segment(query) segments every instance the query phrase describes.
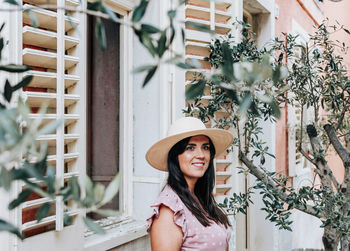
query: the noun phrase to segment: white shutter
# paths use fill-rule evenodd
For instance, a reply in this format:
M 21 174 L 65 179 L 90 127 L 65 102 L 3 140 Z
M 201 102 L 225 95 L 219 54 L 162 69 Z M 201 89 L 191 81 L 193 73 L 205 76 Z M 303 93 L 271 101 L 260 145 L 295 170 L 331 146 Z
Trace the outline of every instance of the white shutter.
M 22 55 L 22 63 L 33 68 L 30 72 L 26 73 L 34 76 L 33 80 L 28 87 L 23 89 L 23 96 L 31 110 L 30 119 L 35 120 L 39 118 L 38 110 L 44 103 L 48 105 L 47 115 L 45 113 L 43 124 L 62 118 L 66 121 L 54 133 L 40 136 L 37 143 L 48 142 L 48 164 L 55 168 L 58 181 L 61 186 L 65 184 L 71 176 L 81 176 L 85 171 L 86 164 L 85 157 L 85 87 L 85 69 L 86 65 L 85 52 L 85 37 L 86 32 L 85 15 L 73 13 L 68 17 L 62 9 L 54 10 L 34 9 L 33 11 L 38 21 L 38 27 L 32 27 L 29 14 L 24 11 L 22 16 L 23 26 L 18 28 L 22 31 L 23 46 Z M 17 215 L 21 220 L 21 230 L 28 236 L 33 236 L 19 243 L 19 250 L 26 250 L 43 247 L 44 243 L 49 240 L 60 239 L 59 244 L 53 248 L 51 244 L 49 249 L 58 250 L 68 244 L 62 238 L 68 238 L 77 242 L 69 244 L 75 247 L 83 246 L 83 228 L 75 220 L 72 226 L 63 227 L 64 204 L 60 199 L 54 201 L 45 199 L 33 193 L 28 200 L 22 206 Z M 49 216 L 38 223 L 35 219 L 35 215 L 40 206 L 46 202 L 51 202 L 51 210 Z M 73 6 L 79 7 L 80 2 L 73 0 L 50 1 L 50 4 Z M 67 202 L 71 209 L 64 212 L 76 219 L 78 212 L 70 202 Z M 47 4 L 45 0 L 31 0 L 29 4 L 25 2 L 24 7 L 34 5 Z M 25 189 L 24 185 L 20 185 L 20 189 Z M 39 237 L 43 242 L 38 241 Z
M 185 6 L 185 20 L 199 24 L 205 25 L 212 30 L 218 35 L 226 35 L 231 31 L 232 27 L 234 13 L 233 10 L 233 1 L 221 1 L 215 4 L 215 1 L 195 0 L 188 0 Z M 200 70 L 190 70 L 185 72 L 186 88 L 189 86 L 196 76 L 201 72 L 210 72 L 211 70 L 209 62 L 204 61 L 205 57 L 209 56 L 209 50 L 208 46 L 214 38 L 208 33 L 197 30 L 191 27 L 187 26 L 185 30 L 185 56 L 187 61 L 194 59 L 200 62 L 202 69 Z M 232 167 L 230 167 L 232 163 L 232 154 L 224 154 L 217 158 L 215 163 L 216 169 L 216 184 L 214 193 L 220 201 L 220 197 L 226 195 L 227 193 L 233 186 L 228 182 L 233 173 Z M 210 95 L 210 90 L 208 86 L 205 90 L 205 96 L 202 97 L 202 103 L 207 104 L 211 98 Z M 220 119 L 223 116 L 228 116 L 222 111 L 215 113 L 216 120 Z M 210 127 L 214 126 L 212 122 L 208 122 L 206 127 Z
M 301 110 L 301 106 L 298 104 L 294 104 L 294 106 L 290 105 L 288 105 L 288 154 L 289 172 L 289 176 L 294 176 L 298 174 L 303 167 L 304 163 L 304 158 L 300 152 L 299 153 L 298 148 L 300 141 L 300 132 Z

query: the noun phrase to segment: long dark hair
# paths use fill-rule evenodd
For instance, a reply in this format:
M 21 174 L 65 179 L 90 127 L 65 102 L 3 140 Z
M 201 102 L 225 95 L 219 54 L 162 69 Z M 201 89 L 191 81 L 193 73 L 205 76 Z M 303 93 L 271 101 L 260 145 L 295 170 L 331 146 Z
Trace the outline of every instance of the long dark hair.
M 201 205 L 194 199 L 189 190 L 184 175 L 180 169 L 178 158 L 178 155 L 183 153 L 191 137 L 189 137 L 180 141 L 171 148 L 168 155 L 168 168 L 169 174 L 167 182 L 170 186 L 177 194 L 186 206 L 198 220 L 202 225 L 206 227 L 211 225 L 210 220 L 223 224 L 227 228 L 230 224 L 226 215 L 217 205 L 212 194 L 215 183 L 215 176 L 213 160 L 215 155 L 215 149 L 209 137 L 210 151 L 210 160 L 208 168 L 202 177 L 198 179 L 195 185 L 194 192 L 198 199 Z

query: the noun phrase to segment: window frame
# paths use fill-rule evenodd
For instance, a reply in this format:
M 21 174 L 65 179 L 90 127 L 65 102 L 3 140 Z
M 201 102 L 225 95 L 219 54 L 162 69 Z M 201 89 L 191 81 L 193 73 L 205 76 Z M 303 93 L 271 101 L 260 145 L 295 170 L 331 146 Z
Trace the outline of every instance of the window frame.
M 96 248 L 104 247 L 113 248 L 126 242 L 144 235 L 143 230 L 141 236 L 138 230 L 134 235 L 128 237 L 126 230 L 122 231 L 121 227 L 126 225 L 132 223 L 133 203 L 133 83 L 131 74 L 133 62 L 132 60 L 133 56 L 132 50 L 133 46 L 133 32 L 131 28 L 125 25 L 120 25 L 120 102 L 119 107 L 120 111 L 119 138 L 119 173 L 120 177 L 119 200 L 119 211 L 122 212 L 120 216 L 111 218 L 106 218 L 96 221 L 98 223 L 104 226 L 105 229 L 109 229 L 105 236 L 99 236 L 88 230 L 85 233 L 85 241 L 84 250 L 96 250 Z M 111 10 L 119 14 L 122 21 L 127 22 L 130 20 L 130 14 L 133 4 L 131 0 L 120 0 L 122 1 L 113 0 L 105 3 Z
M 288 145 L 289 159 L 288 164 L 289 168 L 289 173 L 292 177 L 301 176 L 307 175 L 308 177 L 311 173 L 311 163 L 305 163 L 305 158 L 300 154 L 301 157 L 300 164 L 296 165 L 296 153 L 295 153 L 297 133 L 296 127 L 299 126 L 295 121 L 296 113 L 296 108 L 288 105 L 288 135 L 289 133 L 288 140 Z M 292 21 L 292 31 L 293 35 L 298 35 L 297 43 L 302 45 L 307 43 L 310 39 L 308 34 L 294 18 Z M 309 109 L 304 109 L 304 114 L 303 123 L 307 121 L 308 117 L 310 117 L 309 113 Z M 289 64 L 288 67 L 292 67 Z M 288 95 L 292 95 L 290 92 Z M 301 107 L 300 110 L 301 112 Z

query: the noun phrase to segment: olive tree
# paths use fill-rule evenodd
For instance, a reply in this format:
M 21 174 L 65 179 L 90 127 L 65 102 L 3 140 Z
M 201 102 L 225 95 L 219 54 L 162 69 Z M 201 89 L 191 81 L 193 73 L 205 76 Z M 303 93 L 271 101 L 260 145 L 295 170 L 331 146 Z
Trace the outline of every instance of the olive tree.
M 249 25 L 240 22 L 242 39 L 240 43 L 234 43 L 231 35 L 214 40 L 210 47 L 210 56 L 206 58 L 219 72 L 213 77 L 200 76 L 194 81 L 192 90 L 187 97 L 193 100 L 184 112 L 190 115 L 197 116 L 204 121 L 215 120 L 215 112 L 224 110 L 231 114 L 214 122 L 219 128 L 234 127 L 237 136 L 234 143 L 239 151 L 238 159 L 243 163 L 242 172 L 249 172 L 257 178 L 257 182 L 244 194 L 235 194 L 230 198 L 225 199 L 221 206 L 236 213 L 245 211 L 251 201 L 251 195 L 255 190 L 260 192 L 268 219 L 283 229 L 291 230 L 292 222 L 289 218 L 293 210 L 299 210 L 320 219 L 325 232 L 322 238 L 325 250 L 336 250 L 341 243 L 341 250 L 349 250 L 350 234 L 350 139 L 349 129 L 350 83 L 348 73 L 343 62 L 347 48 L 345 44 L 338 41 L 331 41 L 331 33 L 343 30 L 350 35 L 348 30 L 341 26 L 327 27 L 325 20 L 310 37 L 310 41 L 304 44 L 298 44 L 296 36 L 284 34 L 285 40 L 276 39 L 270 46 L 270 50 L 257 48 Z M 288 177 L 276 172 L 269 172 L 264 168 L 265 158 L 270 154 L 268 148 L 261 139 L 262 133 L 261 120 L 269 120 L 273 124 L 280 114 L 276 103 L 280 105 L 297 106 L 301 111 L 301 119 L 296 131 L 298 135 L 298 150 L 311 165 L 316 179 L 320 180 L 319 184 L 313 182 L 295 190 L 288 182 Z M 327 159 L 335 155 L 339 156 L 346 170 L 342 181 L 336 179 Z M 209 84 L 212 99 L 207 103 L 201 102 L 203 87 Z M 303 119 L 307 110 L 311 110 L 313 114 L 311 122 L 306 125 Z M 262 78 L 261 75 L 275 68 L 272 78 Z M 280 76 L 287 70 L 287 77 L 280 82 Z M 264 69 L 267 64 L 273 67 Z M 270 54 L 270 58 L 266 58 L 266 54 Z M 337 165 L 337 169 L 344 168 Z

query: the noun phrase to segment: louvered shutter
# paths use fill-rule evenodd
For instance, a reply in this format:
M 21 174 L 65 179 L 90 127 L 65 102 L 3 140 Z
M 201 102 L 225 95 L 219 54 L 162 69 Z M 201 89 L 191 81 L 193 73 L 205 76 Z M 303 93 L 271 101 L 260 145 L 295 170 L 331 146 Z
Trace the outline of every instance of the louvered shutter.
M 186 21 L 204 25 L 214 31 L 218 35 L 227 35 L 232 29 L 233 6 L 233 1 L 222 1 L 218 4 L 213 1 L 197 0 L 188 0 L 185 6 L 185 15 Z M 186 25 L 185 34 L 185 52 L 186 60 L 190 61 L 194 59 L 200 62 L 202 69 L 200 70 L 189 70 L 185 72 L 186 88 L 190 86 L 196 75 L 197 75 L 201 72 L 210 72 L 211 70 L 209 62 L 204 61 L 205 57 L 209 56 L 209 51 L 208 46 L 211 42 L 213 38 L 210 34 Z M 232 154 L 227 155 L 224 154 L 216 159 L 216 184 L 214 193 L 220 201 L 220 196 L 224 196 L 233 186 L 228 182 L 233 173 L 231 165 L 232 163 Z M 211 98 L 209 86 L 205 88 L 205 94 L 202 98 L 202 103 L 207 105 Z M 223 116 L 228 116 L 222 111 L 215 113 L 216 120 L 220 119 Z M 210 122 L 206 124 L 209 127 L 215 126 Z
M 301 110 L 301 106 L 298 104 L 294 104 L 294 106 L 290 105 L 288 105 L 288 154 L 289 172 L 289 176 L 295 176 L 301 168 L 303 168 L 304 159 L 302 155 L 298 150 L 298 148 L 300 141 L 300 132 Z
M 28 87 L 23 89 L 23 96 L 31 111 L 30 118 L 35 121 L 41 116 L 37 113 L 42 105 L 47 104 L 47 112 L 44 116 L 43 124 L 57 119 L 64 118 L 64 123 L 52 134 L 42 135 L 37 139 L 38 143 L 46 142 L 48 146 L 48 164 L 54 167 L 59 184 L 64 186 L 71 176 L 79 176 L 85 172 L 85 141 L 83 133 L 85 129 L 85 67 L 86 63 L 85 56 L 85 16 L 78 13 L 70 13 L 69 18 L 62 9 L 55 10 L 33 9 L 38 22 L 38 27 L 33 27 L 30 16 L 26 11 L 22 15 L 23 27 L 21 27 L 23 44 L 22 57 L 22 63 L 31 66 L 32 70 L 26 74 L 34 75 L 33 80 Z M 23 204 L 18 214 L 22 224 L 21 229 L 27 237 L 38 235 L 42 236 L 53 230 L 60 231 L 64 230 L 63 218 L 65 213 L 75 218 L 79 210 L 72 209 L 65 211 L 63 202 L 60 198 L 54 201 L 43 198 L 37 194 L 32 193 L 28 200 Z M 50 215 L 38 223 L 35 219 L 36 211 L 46 202 L 50 202 L 51 208 Z M 74 0 L 51 0 L 50 4 L 64 5 L 78 7 L 81 2 Z M 48 3 L 44 0 L 31 0 L 22 4 L 27 7 Z M 23 251 L 30 247 L 36 247 L 28 240 L 20 245 Z M 20 185 L 20 190 L 26 189 L 24 185 Z M 68 206 L 74 206 L 72 205 L 68 201 Z

